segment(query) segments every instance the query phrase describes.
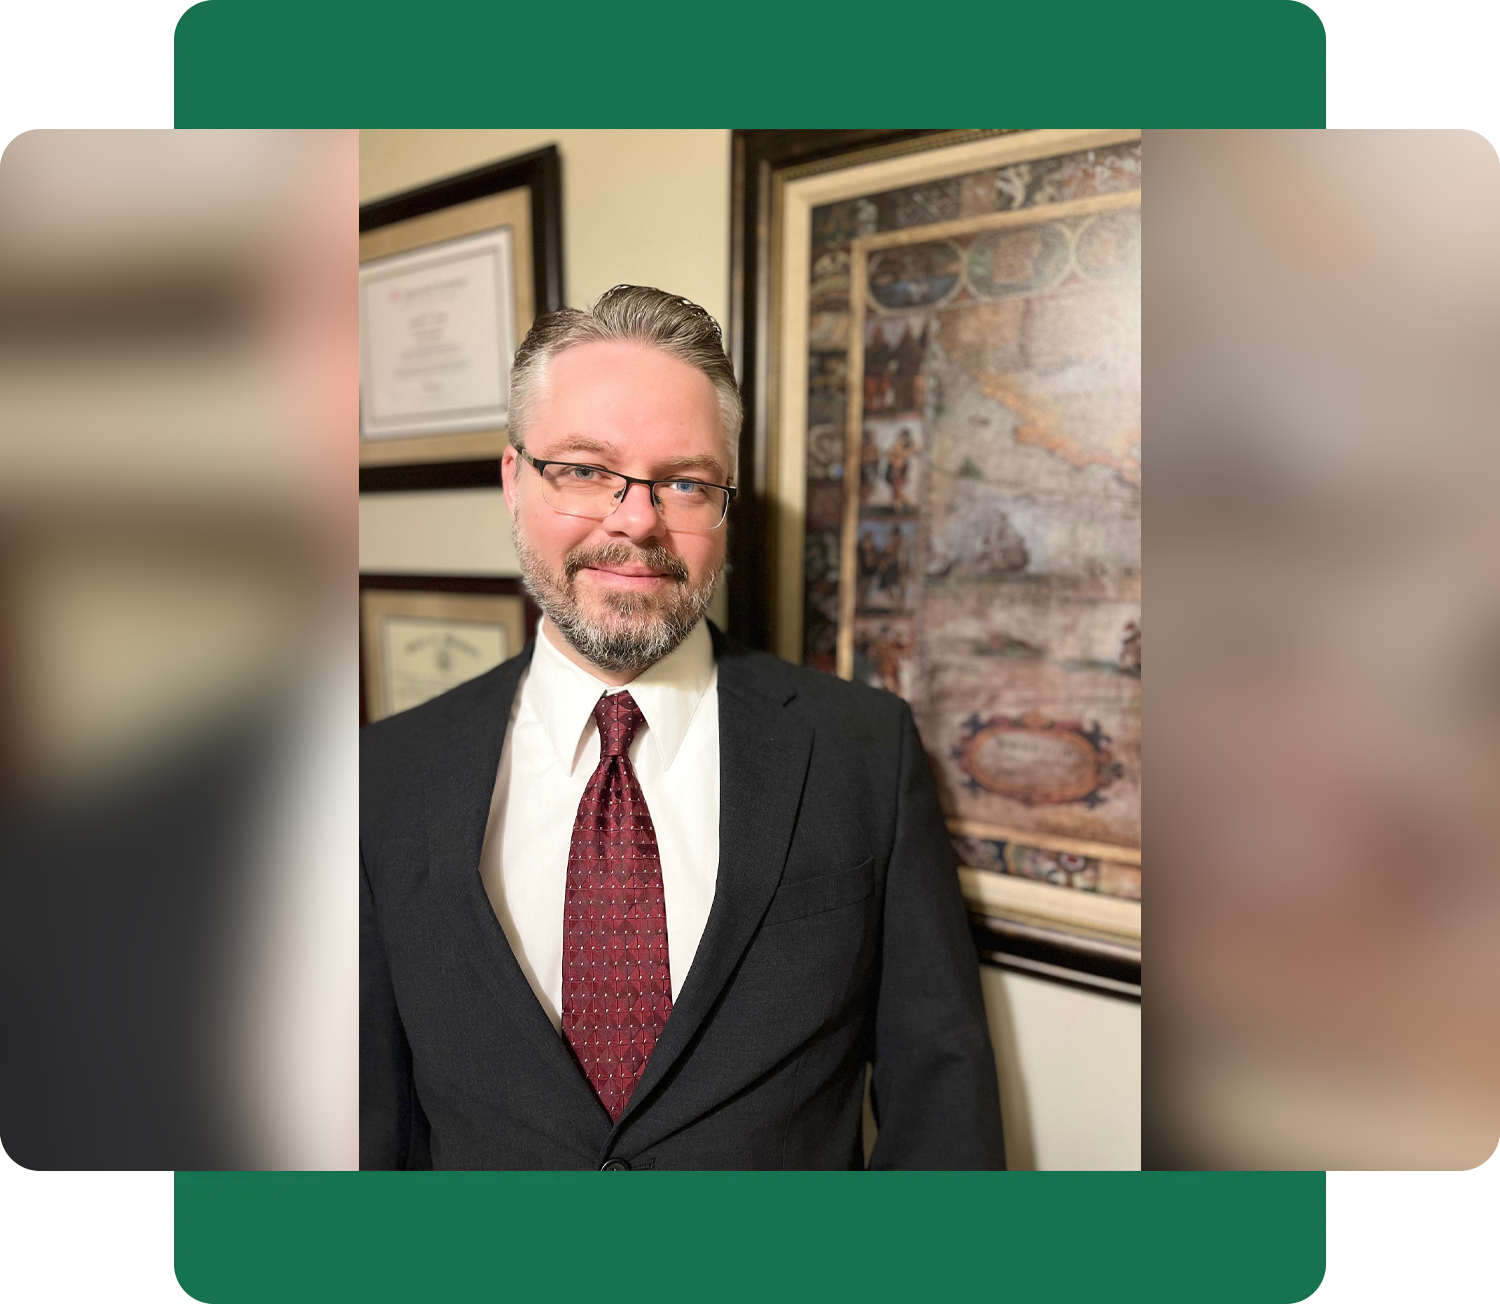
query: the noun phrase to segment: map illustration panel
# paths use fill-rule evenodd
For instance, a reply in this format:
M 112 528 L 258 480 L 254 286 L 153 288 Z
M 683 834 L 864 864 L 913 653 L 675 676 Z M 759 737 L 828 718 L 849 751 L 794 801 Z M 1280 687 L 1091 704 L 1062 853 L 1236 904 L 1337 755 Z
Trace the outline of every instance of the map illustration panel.
M 843 201 L 813 211 L 809 333 L 804 660 L 896 693 L 913 705 L 961 865 L 1014 879 L 1138 904 L 1141 898 L 1141 145 L 1134 140 Z
M 1010 858 L 995 866 L 1003 872 L 1139 899 L 1139 870 L 1123 888 L 1118 875 L 1028 871 L 1073 842 L 1128 849 L 1140 847 L 1141 490 L 1140 255 L 1139 191 L 1040 206 L 1010 218 L 978 217 L 970 234 L 944 227 L 942 241 L 923 242 L 916 227 L 908 242 L 853 258 L 869 283 L 851 302 L 852 324 L 861 334 L 857 512 L 845 520 L 841 548 L 854 548 L 853 593 L 840 593 L 840 612 L 852 617 L 853 675 L 906 697 L 913 704 L 951 822 L 1007 831 Z

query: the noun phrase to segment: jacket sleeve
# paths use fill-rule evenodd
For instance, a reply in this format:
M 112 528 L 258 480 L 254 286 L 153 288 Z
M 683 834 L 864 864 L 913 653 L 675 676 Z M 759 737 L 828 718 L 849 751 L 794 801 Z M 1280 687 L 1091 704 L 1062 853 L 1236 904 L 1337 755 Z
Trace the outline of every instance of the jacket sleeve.
M 881 966 L 876 1012 L 872 1102 L 879 1132 L 870 1159 L 871 1169 L 1003 1169 L 1005 1165 L 997 1077 L 979 981 L 978 963 L 961 897 L 955 859 L 933 780 L 909 707 L 902 703 L 897 815 L 885 890 Z
M 426 1121 L 416 1097 L 412 1073 L 411 1054 L 400 1018 L 377 921 L 373 896 L 361 852 L 360 961 L 360 1169 L 387 1169 L 428 1168 Z

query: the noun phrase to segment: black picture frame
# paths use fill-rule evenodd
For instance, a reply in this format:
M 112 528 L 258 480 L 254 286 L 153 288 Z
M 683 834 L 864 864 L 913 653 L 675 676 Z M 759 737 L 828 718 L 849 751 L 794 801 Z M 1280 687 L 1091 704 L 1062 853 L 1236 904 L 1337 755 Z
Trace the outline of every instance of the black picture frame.
M 535 310 L 539 315 L 565 306 L 562 230 L 562 169 L 557 146 L 549 145 L 534 151 L 499 161 L 364 204 L 359 209 L 360 234 L 441 209 L 520 187 L 529 187 Z M 499 458 L 486 458 L 463 461 L 422 462 L 360 467 L 359 493 L 367 493 L 491 487 L 500 485 Z
M 769 649 L 770 549 L 767 503 L 770 490 L 766 424 L 770 382 L 771 298 L 770 278 L 771 202 L 775 172 L 940 133 L 942 129 L 883 130 L 867 129 L 738 129 L 731 131 L 730 270 L 729 351 L 740 385 L 744 407 L 737 482 L 743 491 L 736 502 L 728 545 L 730 583 L 727 592 L 729 633 L 756 648 Z

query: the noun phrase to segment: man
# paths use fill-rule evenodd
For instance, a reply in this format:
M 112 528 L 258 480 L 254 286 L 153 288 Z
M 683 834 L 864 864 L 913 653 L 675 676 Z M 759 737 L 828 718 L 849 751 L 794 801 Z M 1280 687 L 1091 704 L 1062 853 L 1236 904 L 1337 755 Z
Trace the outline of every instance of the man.
M 566 310 L 539 318 L 516 356 L 503 483 L 525 584 L 545 615 L 537 638 L 515 659 L 435 700 L 365 730 L 362 778 L 362 1167 L 373 1168 L 859 1168 L 865 1065 L 873 1064 L 874 1167 L 1003 1167 L 995 1071 L 950 846 L 911 714 L 901 699 L 736 646 L 702 619 L 722 566 L 741 403 L 717 327 L 701 308 L 652 288 L 619 286 L 588 311 Z

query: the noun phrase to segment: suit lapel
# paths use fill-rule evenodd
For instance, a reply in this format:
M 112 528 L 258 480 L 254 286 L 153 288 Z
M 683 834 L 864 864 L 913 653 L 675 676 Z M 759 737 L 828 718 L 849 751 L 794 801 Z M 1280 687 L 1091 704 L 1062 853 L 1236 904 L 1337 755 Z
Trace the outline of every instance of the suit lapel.
M 530 644 L 524 652 L 498 669 L 489 693 L 446 734 L 433 764 L 427 768 L 425 781 L 430 869 L 453 928 L 454 940 L 466 952 L 489 990 L 514 1024 L 519 1026 L 549 1070 L 575 1088 L 581 1103 L 604 1115 L 603 1108 L 532 990 L 488 899 L 480 874 L 480 862 L 497 771 L 518 683 L 530 660 Z
M 719 672 L 720 820 L 719 857 L 714 902 L 692 965 L 680 989 L 679 997 L 615 1132 L 631 1118 L 685 1050 L 718 999 L 746 949 L 779 884 L 797 816 L 813 742 L 813 728 L 785 707 L 795 693 L 778 679 L 754 673 L 748 658 L 725 651 L 722 638 L 714 629 Z

